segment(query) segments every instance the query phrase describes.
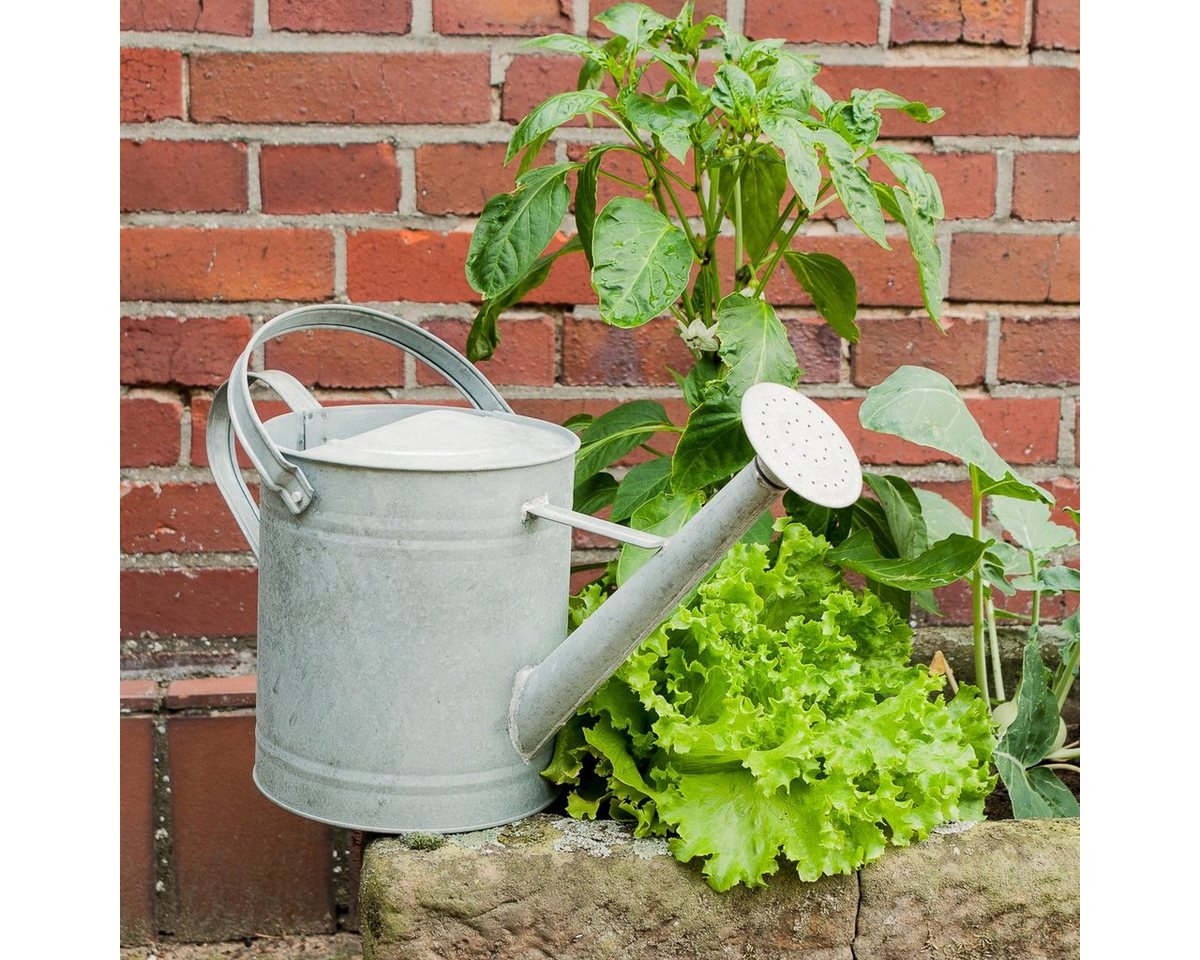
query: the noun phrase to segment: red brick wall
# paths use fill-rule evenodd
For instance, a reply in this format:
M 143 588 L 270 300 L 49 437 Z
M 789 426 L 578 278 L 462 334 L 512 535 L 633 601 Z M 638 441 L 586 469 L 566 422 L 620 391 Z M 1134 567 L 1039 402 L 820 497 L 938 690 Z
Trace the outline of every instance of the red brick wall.
M 253 671 L 255 573 L 244 543 L 211 483 L 202 443 L 209 400 L 253 328 L 295 304 L 333 300 L 369 303 L 420 322 L 461 348 L 474 307 L 462 270 L 470 229 L 486 198 L 512 182 L 500 159 L 513 125 L 539 99 L 574 85 L 573 62 L 520 50 L 521 38 L 549 31 L 588 32 L 587 3 L 497 0 L 123 0 L 121 74 L 122 658 L 130 677 Z M 947 338 L 921 318 L 915 270 L 902 250 L 893 256 L 827 222 L 814 225 L 805 243 L 843 257 L 860 278 L 862 344 L 848 350 L 819 322 L 800 288 L 780 273 L 771 288 L 808 375 L 804 385 L 849 431 L 867 465 L 896 470 L 962 499 L 962 470 L 893 439 L 861 435 L 855 414 L 866 388 L 906 361 L 934 366 L 960 385 L 1001 453 L 1068 503 L 1078 504 L 1078 0 L 819 0 L 707 0 L 700 10 L 722 13 L 751 36 L 784 36 L 829 64 L 822 81 L 834 94 L 879 84 L 946 108 L 946 118 L 929 128 L 890 122 L 887 131 L 921 154 L 942 183 L 949 217 L 939 236 L 948 266 Z M 580 257 L 500 324 L 504 342 L 486 370 L 520 412 L 560 418 L 634 397 L 675 397 L 663 366 L 681 360 L 679 343 L 665 321 L 622 332 L 600 325 Z M 272 345 L 267 360 L 299 375 L 323 399 L 448 398 L 447 391 L 373 342 L 314 335 Z M 229 935 L 261 929 L 231 907 L 224 925 L 193 921 L 198 912 L 220 913 L 219 894 L 189 901 L 185 878 L 197 876 L 195 832 L 156 841 L 169 860 L 163 889 L 150 899 L 127 866 L 129 930 Z M 224 721 L 151 738 L 170 763 L 208 762 L 202 739 L 247 737 L 248 722 Z M 309 892 L 296 923 L 330 924 L 329 875 Z M 554 137 L 562 157 L 611 132 L 572 126 Z M 127 719 L 130 758 L 147 756 L 145 725 Z M 966 620 L 967 608 L 952 594 L 944 605 L 950 622 Z M 145 771 L 131 769 L 128 790 L 142 790 Z M 130 858 L 143 858 L 145 837 L 129 841 Z

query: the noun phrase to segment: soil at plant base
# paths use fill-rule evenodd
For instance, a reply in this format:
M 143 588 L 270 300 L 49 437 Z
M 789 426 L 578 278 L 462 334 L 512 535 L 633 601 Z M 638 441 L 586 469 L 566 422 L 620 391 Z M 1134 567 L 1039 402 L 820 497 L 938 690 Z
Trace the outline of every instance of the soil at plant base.
M 268 937 L 257 937 L 236 941 L 195 944 L 163 941 L 139 947 L 123 947 L 120 952 L 121 960 L 362 960 L 361 936 L 348 932 L 328 935 Z

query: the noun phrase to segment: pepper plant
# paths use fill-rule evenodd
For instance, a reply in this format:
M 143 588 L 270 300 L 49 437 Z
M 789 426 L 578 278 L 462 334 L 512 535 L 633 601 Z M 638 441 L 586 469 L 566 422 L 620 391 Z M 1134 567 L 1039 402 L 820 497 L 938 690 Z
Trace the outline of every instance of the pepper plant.
M 800 230 L 821 210 L 838 199 L 859 231 L 888 250 L 887 218 L 904 227 L 928 312 L 936 324 L 941 309 L 940 256 L 934 229 L 944 213 L 939 187 L 915 157 L 878 142 L 884 111 L 898 111 L 922 123 L 935 121 L 943 111 L 882 89 L 854 90 L 847 100 L 835 100 L 816 83 L 819 66 L 773 39 L 750 41 L 713 15 L 696 22 L 689 1 L 673 20 L 637 3 L 619 4 L 596 17 L 614 35 L 604 43 L 562 33 L 529 41 L 535 49 L 578 55 L 582 62 L 577 89 L 551 95 L 517 124 L 505 160 L 518 163 L 515 189 L 489 200 L 473 234 L 466 265 L 468 281 L 484 297 L 466 345 L 471 359 L 487 359 L 498 345 L 497 316 L 546 280 L 559 257 L 585 256 L 604 323 L 633 328 L 663 314 L 674 317 L 693 360 L 690 370 L 674 372 L 690 411 L 685 424 L 674 423 L 655 400 L 635 400 L 598 417 L 580 416 L 568 422 L 582 438 L 576 469 L 575 507 L 590 513 L 611 505 L 611 519 L 669 536 L 754 455 L 740 422 L 740 399 L 759 380 L 793 385 L 802 374 L 783 324 L 764 294 L 780 266 L 793 273 L 827 323 L 843 338 L 857 342 L 857 284 L 847 265 L 831 255 L 803 250 Z M 624 141 L 595 143 L 579 161 L 536 165 L 554 130 L 579 116 L 608 120 Z M 597 211 L 597 184 L 602 177 L 636 188 L 641 197 L 616 196 Z M 645 178 L 635 183 L 611 170 L 619 153 L 635 155 Z M 609 468 L 641 445 L 654 456 L 618 478 Z M 571 203 L 568 177 L 575 174 L 573 237 L 552 250 Z M 646 552 L 626 546 L 615 574 L 619 583 L 645 558 Z M 872 157 L 889 169 L 899 185 L 875 182 L 866 167 Z M 648 445 L 659 431 L 679 435 L 673 456 Z M 976 560 L 955 555 L 951 580 Z M 683 198 L 690 196 L 696 215 L 688 217 Z M 758 534 L 770 537 L 769 517 Z

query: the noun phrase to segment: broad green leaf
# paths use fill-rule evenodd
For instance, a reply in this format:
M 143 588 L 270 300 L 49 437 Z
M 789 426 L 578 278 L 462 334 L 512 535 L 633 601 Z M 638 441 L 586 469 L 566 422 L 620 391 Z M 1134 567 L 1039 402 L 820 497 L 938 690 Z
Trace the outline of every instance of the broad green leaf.
M 646 45 L 655 32 L 671 25 L 672 20 L 643 4 L 637 3 L 621 3 L 599 13 L 593 18 L 617 35 L 624 38 L 631 47 L 638 48 Z
M 577 434 L 581 434 L 585 428 L 595 421 L 596 417 L 594 415 L 586 413 L 582 413 L 573 415 L 563 422 L 563 426 Z
M 1071 793 L 1057 778 L 1052 771 L 1042 767 L 1027 769 L 1010 755 L 997 751 L 994 758 L 997 769 L 1008 791 L 1015 819 L 1070 817 L 1079 817 L 1080 810 L 1078 802 Z
M 1037 578 L 1030 576 L 1021 577 L 1013 581 L 1012 585 L 1016 590 L 1029 591 L 1046 591 L 1055 593 L 1068 592 L 1078 592 L 1080 588 L 1080 572 L 1074 568 L 1063 566 L 1055 566 L 1042 569 Z
M 861 333 L 855 322 L 857 307 L 857 286 L 854 276 L 842 261 L 828 254 L 789 251 L 783 255 L 785 261 L 801 285 L 812 298 L 814 306 L 837 334 L 851 343 L 857 343 Z
M 937 543 L 917 557 L 910 559 L 889 559 L 881 556 L 868 531 L 860 530 L 827 554 L 830 560 L 886 585 L 912 591 L 933 589 L 951 584 L 966 574 L 981 556 L 988 544 L 955 534 Z
M 871 539 L 880 555 L 889 558 L 899 557 L 899 551 L 894 542 L 885 511 L 878 501 L 865 497 L 861 497 L 849 508 L 852 512 L 852 529 L 856 531 L 861 529 L 869 533 Z
M 665 537 L 674 536 L 703 506 L 703 495 L 698 491 L 685 494 L 661 493 L 637 508 L 632 515 L 631 527 Z M 616 575 L 617 584 L 622 585 L 640 569 L 657 551 L 625 544 L 621 548 Z
M 911 485 L 901 477 L 863 472 L 864 479 L 877 498 L 884 511 L 891 534 L 900 558 L 912 559 L 924 552 L 931 545 L 919 501 Z
M 579 249 L 578 236 L 572 238 L 557 250 L 538 259 L 527 274 L 510 287 L 493 298 L 485 300 L 477 313 L 467 340 L 467 355 L 469 360 L 476 361 L 490 358 L 499 342 L 496 323 L 501 313 L 519 301 L 530 291 L 541 285 L 548 277 L 553 262 L 560 257 Z
M 1003 477 L 1013 471 L 990 445 L 952 383 L 941 374 L 927 368 L 906 365 L 900 367 L 882 382 L 869 390 L 859 412 L 860 423 L 867 429 L 898 436 L 911 442 L 936 449 L 983 470 L 989 477 Z
M 917 265 L 923 299 L 928 313 L 938 326 L 942 310 L 941 252 L 936 242 L 936 224 L 930 217 L 914 208 L 908 194 L 902 188 L 893 188 L 893 194 L 902 214 L 911 252 Z
M 718 369 L 717 361 L 708 354 L 702 354 L 686 376 L 681 376 L 672 370 L 672 373 L 683 393 L 689 408 L 693 409 L 702 403 L 705 396 L 707 385 L 717 377 Z
M 943 200 L 937 182 L 924 168 L 918 159 L 911 154 L 878 145 L 873 152 L 888 168 L 904 188 L 917 211 L 935 220 L 943 219 L 945 215 Z
M 783 154 L 787 177 L 800 200 L 809 211 L 817 205 L 822 177 L 819 158 L 816 147 L 818 140 L 800 121 L 792 117 L 783 116 L 774 118 L 763 118 L 762 127 L 768 137 Z
M 630 93 L 622 98 L 621 103 L 629 120 L 637 127 L 651 131 L 657 136 L 665 149 L 682 164 L 686 159 L 692 143 L 687 129 L 701 118 L 686 97 L 675 96 L 663 101 L 637 93 Z
M 528 48 L 541 49 L 557 52 L 575 54 L 601 65 L 605 64 L 607 60 L 602 50 L 583 37 L 560 33 L 533 38 L 524 42 L 522 46 Z
M 1041 487 L 1021 479 L 1009 470 L 1001 479 L 989 477 L 986 472 L 976 466 L 972 466 L 971 470 L 982 496 L 1010 498 L 1017 500 L 1047 503 L 1053 503 L 1053 498 Z
M 736 124 L 747 124 L 752 120 L 755 106 L 756 90 L 753 79 L 744 71 L 733 63 L 726 63 L 717 68 L 711 93 L 712 102 L 724 111 L 730 122 Z
M 848 214 L 865 234 L 885 249 L 891 249 L 885 238 L 883 212 L 867 172 L 855 162 L 853 152 L 845 140 L 831 131 L 819 130 L 818 135 L 822 144 L 834 187 Z
M 606 147 L 601 147 L 592 151 L 577 176 L 574 213 L 578 236 L 590 268 L 593 264 L 592 244 L 597 202 L 596 191 L 598 173 Z
M 762 153 L 749 158 L 744 165 L 741 177 L 741 211 L 742 235 L 746 253 L 751 262 L 758 263 L 769 250 L 780 215 L 780 203 L 786 189 L 787 177 L 784 165 L 773 153 Z
M 1022 674 L 1016 697 L 1016 714 L 1001 738 L 997 747 L 997 756 L 1004 754 L 1026 767 L 1031 767 L 1040 762 L 1052 750 L 1059 731 L 1060 715 L 1057 701 L 1050 687 L 1050 677 L 1041 658 L 1036 639 L 1030 639 L 1026 644 L 1023 657 Z
M 880 88 L 869 91 L 853 90 L 852 95 L 860 98 L 863 102 L 867 102 L 877 109 L 898 109 L 919 122 L 925 123 L 934 121 L 944 116 L 944 110 L 937 107 L 930 108 L 922 101 L 910 101 L 902 96 Z
M 644 503 L 667 490 L 669 486 L 672 460 L 668 457 L 659 457 L 633 466 L 621 481 L 613 501 L 610 519 L 617 522 L 627 519 Z
M 605 205 L 594 226 L 592 283 L 598 294 L 601 317 L 608 323 L 623 327 L 639 326 L 667 310 L 686 288 L 693 261 L 691 246 L 682 231 L 646 202 L 618 196 Z
M 881 118 L 871 103 L 865 98 L 861 96 L 865 91 L 855 90 L 850 101 L 836 101 L 824 115 L 829 128 L 858 149 L 870 147 L 878 136 L 881 124 Z
M 920 504 L 930 543 L 935 543 L 953 534 L 972 536 L 972 521 L 957 507 L 946 498 L 934 492 L 922 489 L 916 489 L 915 494 Z
M 636 400 L 621 405 L 595 419 L 581 434 L 581 446 L 576 456 L 575 486 L 626 455 L 641 443 L 647 441 L 656 432 L 663 429 L 674 429 L 660 403 L 648 400 Z
M 763 299 L 732 294 L 721 300 L 716 313 L 720 356 L 729 369 L 725 377 L 725 384 L 739 395 L 755 383 L 766 381 L 794 385 L 800 373 L 786 329 L 771 306 Z
M 991 502 L 991 509 L 998 522 L 1017 542 L 1040 558 L 1074 545 L 1077 541 L 1074 532 L 1068 527 L 1054 523 L 1050 519 L 1050 507 L 1042 502 L 1025 501 L 996 497 Z
M 516 154 L 535 140 L 578 115 L 589 111 L 608 100 L 607 95 L 596 89 L 581 89 L 552 96 L 539 105 L 519 123 L 513 133 L 506 153 L 505 164 L 509 163 Z
M 569 191 L 564 180 L 573 165 L 562 164 L 532 170 L 514 193 L 497 195 L 487 202 L 473 234 L 466 262 L 466 274 L 471 286 L 487 298 L 496 297 L 521 280 L 533 267 L 538 257 L 555 236 L 569 203 Z
M 586 514 L 593 514 L 612 503 L 618 488 L 618 484 L 615 478 L 610 474 L 602 471 L 591 476 L 575 487 L 573 497 L 573 509 L 578 512 Z
M 781 49 L 776 52 L 776 60 L 759 95 L 760 119 L 789 115 L 799 117 L 808 116 L 813 100 L 813 80 L 821 68 L 812 58 Z
M 676 493 L 685 494 L 722 480 L 739 470 L 752 459 L 754 452 L 742 426 L 740 411 L 741 390 L 733 390 L 727 382 L 717 382 L 711 386 L 703 402 L 692 412 L 672 458 L 671 486 Z

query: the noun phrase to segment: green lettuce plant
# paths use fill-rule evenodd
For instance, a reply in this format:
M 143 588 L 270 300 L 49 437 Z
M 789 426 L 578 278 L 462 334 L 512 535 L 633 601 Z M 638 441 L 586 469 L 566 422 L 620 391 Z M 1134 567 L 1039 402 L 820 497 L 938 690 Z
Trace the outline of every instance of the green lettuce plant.
M 934 229 L 945 213 L 938 186 L 914 156 L 878 142 L 884 111 L 896 111 L 925 124 L 943 112 L 882 89 L 854 90 L 848 100 L 835 100 L 815 82 L 820 67 L 775 39 L 749 40 L 712 15 L 696 22 L 690 1 L 671 19 L 635 2 L 615 6 L 596 17 L 614 36 L 603 42 L 561 34 L 534 39 L 530 47 L 580 57 L 579 89 L 553 94 L 521 120 L 512 134 L 505 162 L 517 161 L 516 189 L 488 200 L 474 232 L 466 264 L 467 279 L 483 298 L 466 346 L 471 359 L 488 358 L 498 345 L 497 317 L 546 280 L 562 256 L 585 256 L 603 322 L 633 328 L 663 314 L 674 317 L 692 358 L 692 368 L 675 373 L 689 410 L 685 424 L 673 423 L 660 403 L 646 399 L 623 404 L 602 417 L 580 416 L 569 421 L 583 440 L 576 468 L 575 508 L 589 513 L 611 506 L 612 519 L 668 536 L 753 457 L 740 420 L 740 399 L 759 380 L 793 385 L 802 374 L 785 328 L 764 293 L 779 266 L 791 270 L 827 323 L 851 343 L 858 339 L 856 280 L 835 256 L 802 250 L 800 230 L 822 209 L 838 199 L 859 231 L 889 250 L 888 218 L 901 225 L 916 264 L 927 309 L 936 323 L 941 309 L 940 260 Z M 579 161 L 535 165 L 557 128 L 580 116 L 606 118 L 623 141 L 595 143 Z M 637 191 L 634 197 L 615 197 L 598 210 L 597 183 L 606 178 Z M 653 456 L 620 477 L 610 468 L 640 445 Z M 633 182 L 612 169 L 619 155 L 634 156 L 645 177 Z M 570 175 L 575 176 L 573 236 L 553 248 L 571 203 Z M 619 583 L 645 556 L 627 547 L 615 575 Z M 872 157 L 894 175 L 897 186 L 873 181 L 866 168 Z M 649 446 L 656 432 L 679 436 L 673 455 Z M 717 53 L 717 65 L 701 58 L 705 50 Z
M 922 666 L 910 666 L 911 631 L 895 609 L 871 593 L 850 590 L 827 558 L 829 543 L 799 523 L 784 519 L 773 544 L 738 544 L 688 603 L 678 609 L 593 696 L 560 735 L 546 778 L 571 786 L 567 811 L 578 818 L 611 817 L 633 823 L 638 836 L 670 835 L 669 848 L 679 860 L 704 859 L 703 872 L 716 890 L 761 885 L 786 857 L 804 880 L 852 871 L 895 845 L 914 843 L 947 819 L 978 819 L 994 781 L 988 772 L 994 741 L 986 703 L 965 685 L 949 703 L 939 694 L 944 681 Z M 604 601 L 604 589 L 592 584 L 572 602 L 573 626 Z

